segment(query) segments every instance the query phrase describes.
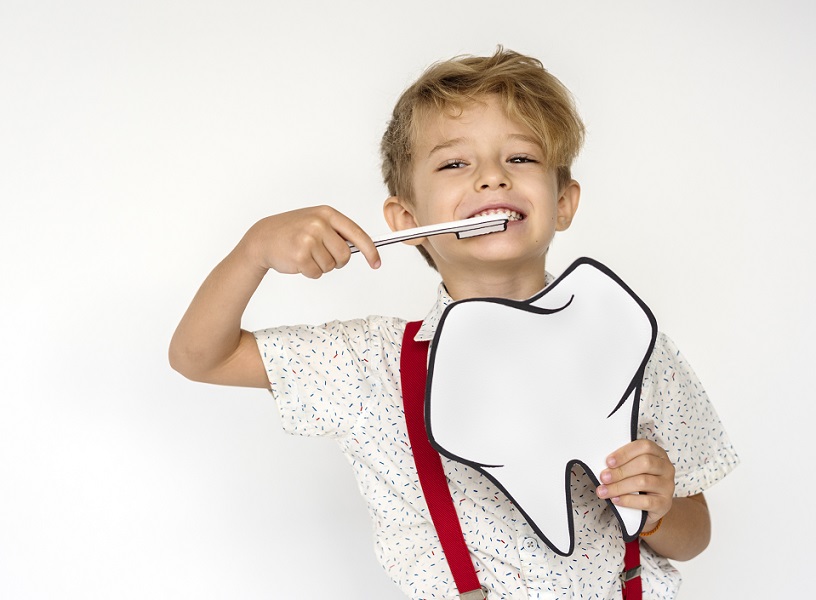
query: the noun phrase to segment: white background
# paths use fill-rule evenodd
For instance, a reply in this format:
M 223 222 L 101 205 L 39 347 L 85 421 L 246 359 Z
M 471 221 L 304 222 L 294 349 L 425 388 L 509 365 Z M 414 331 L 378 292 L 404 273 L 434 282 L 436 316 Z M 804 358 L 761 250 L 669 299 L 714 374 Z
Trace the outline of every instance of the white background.
M 377 143 L 398 94 L 431 62 L 461 53 L 490 54 L 498 44 L 538 57 L 573 91 L 588 127 L 587 145 L 574 170 L 584 189 L 575 225 L 555 240 L 549 267 L 556 275 L 577 256 L 590 255 L 609 265 L 643 297 L 698 371 L 744 463 L 708 493 L 715 533 L 709 550 L 684 566 L 683 598 L 793 597 L 811 578 L 814 530 L 812 508 L 814 327 L 813 298 L 816 101 L 814 10 L 810 2 L 449 2 L 101 1 L 0 0 L 0 599 L 181 598 L 400 598 L 373 556 L 369 520 L 347 464 L 331 442 L 285 437 L 270 396 L 263 391 L 210 387 L 189 382 L 170 370 L 165 354 L 172 331 L 200 282 L 257 218 L 293 207 L 330 202 L 375 234 L 384 232 Z M 435 296 L 436 276 L 410 247 L 390 247 L 379 272 L 370 272 L 361 260 L 316 282 L 270 273 L 246 314 L 246 328 L 384 313 L 421 319 Z

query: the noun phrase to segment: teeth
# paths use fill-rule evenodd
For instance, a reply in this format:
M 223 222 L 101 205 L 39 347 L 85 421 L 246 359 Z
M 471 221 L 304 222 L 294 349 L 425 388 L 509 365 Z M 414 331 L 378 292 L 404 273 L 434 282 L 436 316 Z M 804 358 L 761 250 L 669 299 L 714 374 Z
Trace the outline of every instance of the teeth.
M 507 209 L 489 209 L 478 213 L 473 216 L 477 216 L 500 215 L 505 216 L 511 221 L 518 221 L 523 219 L 522 215 L 518 212 Z

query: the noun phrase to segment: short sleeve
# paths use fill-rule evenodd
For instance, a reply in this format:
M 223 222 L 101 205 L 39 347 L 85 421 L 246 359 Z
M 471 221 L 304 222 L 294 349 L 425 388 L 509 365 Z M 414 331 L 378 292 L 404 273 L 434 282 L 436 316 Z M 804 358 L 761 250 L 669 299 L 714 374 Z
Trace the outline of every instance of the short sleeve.
M 651 439 L 665 450 L 675 467 L 675 497 L 685 497 L 700 493 L 724 477 L 737 466 L 739 459 L 715 410 L 695 373 L 671 340 L 663 333 L 659 332 L 654 349 L 645 369 L 640 404 L 639 437 Z
M 285 432 L 297 435 L 339 437 L 348 434 L 367 403 L 379 393 L 380 385 L 377 376 L 382 349 L 382 340 L 378 334 L 382 324 L 376 317 L 349 321 L 335 321 L 320 325 L 303 325 L 266 329 L 254 332 L 259 351 L 267 371 L 271 392 L 276 401 Z

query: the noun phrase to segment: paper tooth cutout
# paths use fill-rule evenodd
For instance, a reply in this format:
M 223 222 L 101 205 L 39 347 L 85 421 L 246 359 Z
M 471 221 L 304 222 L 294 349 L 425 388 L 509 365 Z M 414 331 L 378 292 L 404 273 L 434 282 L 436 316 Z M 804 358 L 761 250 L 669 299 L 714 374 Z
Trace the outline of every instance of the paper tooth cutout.
M 522 513 L 541 539 L 558 554 L 569 555 L 574 551 L 574 531 L 569 482 L 572 465 L 581 464 L 596 484 L 608 454 L 636 438 L 640 389 L 644 368 L 654 346 L 658 326 L 650 310 L 610 269 L 592 259 L 582 258 L 573 263 L 562 276 L 537 296 L 523 302 L 500 299 L 471 299 L 454 303 L 445 310 L 436 333 L 429 362 L 426 410 L 426 422 L 430 441 L 441 454 L 474 467 L 498 485 Z M 621 524 L 625 541 L 634 540 L 645 522 L 646 513 L 610 504 Z

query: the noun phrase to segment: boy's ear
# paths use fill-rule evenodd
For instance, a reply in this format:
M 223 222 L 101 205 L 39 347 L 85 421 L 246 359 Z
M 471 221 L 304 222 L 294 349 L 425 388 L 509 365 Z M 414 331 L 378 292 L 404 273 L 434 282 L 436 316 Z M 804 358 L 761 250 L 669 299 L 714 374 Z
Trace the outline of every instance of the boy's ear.
M 561 191 L 557 203 L 557 209 L 556 230 L 561 231 L 566 230 L 570 225 L 577 210 L 580 198 L 580 186 L 576 180 L 570 180 Z
M 419 226 L 418 225 L 412 212 L 412 207 L 404 200 L 397 196 L 392 196 L 385 201 L 383 207 L 383 211 L 385 219 L 392 231 L 399 231 L 412 228 Z M 411 245 L 419 245 L 427 238 L 418 238 L 402 242 Z

